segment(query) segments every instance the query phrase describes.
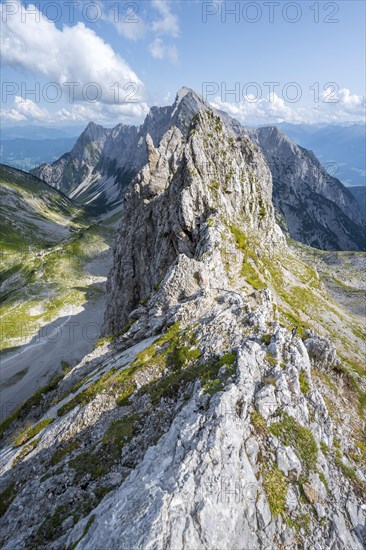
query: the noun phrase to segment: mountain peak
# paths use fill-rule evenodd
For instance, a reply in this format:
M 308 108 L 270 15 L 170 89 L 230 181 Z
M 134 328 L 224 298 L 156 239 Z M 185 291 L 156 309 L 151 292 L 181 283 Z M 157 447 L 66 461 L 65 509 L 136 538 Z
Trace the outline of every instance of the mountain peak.
M 103 126 L 97 124 L 92 121 L 90 121 L 83 132 L 82 135 L 90 137 L 92 139 L 99 137 L 107 131 Z
M 194 114 L 203 109 L 209 109 L 211 108 L 207 102 L 198 94 L 193 90 L 187 87 L 183 87 L 178 90 L 173 106 L 172 117 L 177 113 L 183 111 L 191 114 L 194 113 Z
M 194 98 L 199 101 L 203 101 L 203 99 L 192 89 L 188 87 L 182 86 L 178 91 L 176 95 L 175 103 L 179 103 L 180 102 L 187 96 L 191 97 L 189 98 Z

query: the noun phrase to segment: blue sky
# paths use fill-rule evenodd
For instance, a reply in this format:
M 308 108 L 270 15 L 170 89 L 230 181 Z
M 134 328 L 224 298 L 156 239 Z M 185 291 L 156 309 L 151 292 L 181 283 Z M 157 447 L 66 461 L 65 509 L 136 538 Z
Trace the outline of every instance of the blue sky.
M 351 0 L 336 2 L 235 1 L 223 2 L 150 0 L 129 2 L 112 0 L 38 1 L 2 0 L 2 115 L 4 124 L 82 125 L 91 120 L 110 126 L 119 122 L 140 123 L 152 104 L 162 105 L 173 101 L 177 90 L 182 86 L 189 86 L 205 96 L 214 105 L 228 111 L 248 125 L 278 122 L 339 122 L 363 120 L 365 111 L 365 2 Z

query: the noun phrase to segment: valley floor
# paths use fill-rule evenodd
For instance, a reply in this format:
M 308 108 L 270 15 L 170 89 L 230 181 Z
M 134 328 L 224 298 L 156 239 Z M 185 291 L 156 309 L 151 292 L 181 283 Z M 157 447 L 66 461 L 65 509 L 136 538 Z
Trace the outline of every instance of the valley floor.
M 99 335 L 104 316 L 105 304 L 105 293 L 98 298 L 87 301 L 84 305 L 73 308 L 68 316 L 62 316 L 42 329 L 29 343 L 6 355 L 1 360 L 0 372 L 1 420 L 3 420 L 40 388 L 46 385 L 51 378 L 59 373 L 61 364 L 75 365 L 86 355 L 91 352 Z
M 65 277 L 62 285 L 63 273 L 55 269 L 56 277 L 40 278 L 37 283 L 40 293 L 39 303 L 34 304 L 34 297 L 28 298 L 31 283 L 24 286 L 20 293 L 16 288 L 9 296 L 16 295 L 18 301 L 5 311 L 11 317 L 7 327 L 15 327 L 15 346 L 9 348 L 9 339 L 2 333 L 2 349 L 0 360 L 0 391 L 1 403 L 0 416 L 1 420 L 7 417 L 35 392 L 48 384 L 64 370 L 70 368 L 76 364 L 87 354 L 91 352 L 100 335 L 105 309 L 107 276 L 112 264 L 112 231 L 101 229 L 107 235 L 102 244 L 99 239 L 94 246 L 92 240 L 84 236 L 89 246 L 87 257 L 81 258 L 74 278 L 71 282 Z M 50 297 L 57 305 L 53 311 L 51 319 L 46 323 L 42 315 L 45 305 L 52 303 L 41 294 L 49 288 L 53 289 Z M 77 293 L 77 300 L 73 303 L 73 293 L 64 294 L 69 283 L 72 291 Z M 27 317 L 22 321 L 22 315 L 25 308 Z M 49 281 L 58 280 L 57 285 Z M 32 319 L 37 320 L 33 326 Z

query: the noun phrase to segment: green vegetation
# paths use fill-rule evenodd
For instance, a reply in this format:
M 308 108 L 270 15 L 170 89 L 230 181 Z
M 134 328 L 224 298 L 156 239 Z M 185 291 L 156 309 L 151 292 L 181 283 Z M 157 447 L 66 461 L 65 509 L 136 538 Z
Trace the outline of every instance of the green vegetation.
M 303 370 L 301 370 L 299 374 L 299 377 L 300 389 L 303 394 L 306 395 L 309 393 L 310 389 L 309 381 L 307 376 Z
M 77 483 L 87 475 L 88 475 L 95 480 L 109 472 L 105 464 L 101 462 L 100 457 L 96 455 L 89 451 L 85 451 L 77 455 L 76 457 L 69 461 L 69 466 L 75 470 L 75 475 L 74 482 Z
M 268 353 L 265 354 L 265 359 L 270 365 L 275 366 L 278 364 L 277 359 L 270 354 Z
M 75 450 L 79 448 L 80 444 L 75 437 L 74 439 L 70 439 L 69 441 L 63 443 L 62 446 L 57 449 L 53 455 L 50 462 L 53 467 L 55 465 L 62 461 L 65 456 L 69 454 Z
M 1 300 L 0 311 L 3 321 L 3 327 L 0 350 L 4 350 L 21 345 L 35 336 L 42 327 L 55 320 L 66 307 L 82 305 L 88 300 L 96 299 L 103 291 L 95 284 L 90 282 L 90 276 L 86 267 L 87 263 L 109 247 L 113 231 L 99 226 L 86 227 L 84 222 L 74 227 L 79 230 L 61 242 L 55 243 L 31 238 L 28 243 L 27 231 L 15 235 L 5 235 L 2 228 L 0 242 L 3 247 L 4 271 L 2 277 L 7 282 L 6 291 L 0 295 Z M 61 225 L 70 225 L 70 219 L 59 219 Z M 58 238 L 66 238 L 63 231 Z M 9 216 L 10 222 L 13 216 Z
M 96 343 L 95 345 L 95 349 L 104 345 L 107 343 L 111 343 L 112 341 L 126 333 L 136 321 L 136 319 L 132 319 L 120 330 L 113 334 L 109 336 L 99 338 Z
M 57 506 L 53 515 L 52 516 L 48 516 L 38 530 L 37 537 L 37 545 L 39 545 L 45 541 L 49 543 L 59 537 L 62 533 L 62 522 L 70 516 L 70 506 L 65 504 Z
M 1 493 L 0 494 L 0 517 L 2 517 L 6 512 L 13 501 L 17 495 L 17 492 L 15 488 L 15 483 L 13 482 Z
M 267 432 L 267 424 L 265 419 L 259 412 L 255 411 L 253 411 L 250 416 L 251 418 L 251 422 L 256 432 L 260 434 L 261 435 L 265 435 Z
M 229 366 L 233 366 L 236 361 L 236 354 L 234 353 L 225 353 L 220 359 L 220 366 L 224 366 L 225 365 Z
M 61 363 L 61 367 L 64 374 L 65 375 L 69 373 L 72 370 L 72 366 L 66 361 L 62 360 Z
M 254 267 L 248 261 L 246 262 L 244 261 L 240 272 L 243 278 L 245 278 L 248 283 L 256 290 L 260 290 L 262 289 L 266 286 L 261 279 L 258 274 Z
M 48 385 L 41 388 L 34 393 L 32 397 L 27 400 L 22 406 L 0 423 L 0 438 L 2 439 L 5 433 L 13 423 L 17 420 L 21 421 L 27 416 L 32 409 L 39 406 L 42 400 L 43 396 L 57 388 L 59 382 L 63 379 L 63 375 L 58 375 L 52 379 Z
M 14 440 L 14 446 L 17 447 L 21 445 L 41 432 L 45 428 L 55 420 L 53 418 L 49 418 L 43 420 L 37 424 L 33 426 L 27 426 L 17 433 Z
M 119 459 L 123 448 L 128 442 L 130 442 L 134 434 L 134 425 L 138 417 L 136 413 L 118 420 L 114 421 L 109 428 L 102 441 L 108 448 L 108 460 L 114 461 Z
M 273 469 L 267 470 L 263 472 L 263 484 L 266 494 L 271 513 L 275 517 L 283 514 L 285 510 L 286 500 L 287 488 L 284 475 L 277 467 L 273 467 Z
M 75 550 L 75 549 L 81 540 L 85 537 L 89 530 L 95 519 L 95 515 L 93 513 L 88 520 L 83 532 L 82 536 L 76 541 L 68 547 L 67 548 L 66 550 Z
M 251 248 L 247 236 L 237 227 L 233 225 L 229 225 L 230 230 L 235 239 L 237 246 L 247 259 L 244 259 L 241 270 L 240 274 L 254 289 L 259 290 L 265 288 L 265 284 L 262 280 L 254 266 L 258 261 L 257 257 L 255 253 Z
M 272 336 L 273 335 L 269 333 L 267 334 L 262 335 L 261 339 L 263 343 L 267 346 L 270 344 Z
M 302 426 L 292 417 L 285 413 L 282 413 L 282 417 L 280 422 L 275 423 L 270 426 L 269 431 L 281 440 L 284 445 L 293 447 L 307 472 L 313 470 L 316 466 L 318 454 L 318 448 L 314 437 L 310 429 Z
M 140 371 L 147 368 L 159 378 L 162 372 L 167 368 L 178 371 L 198 360 L 201 354 L 196 347 L 197 344 L 191 330 L 181 331 L 180 323 L 175 323 L 156 342 L 138 354 L 132 364 L 122 371 L 112 369 L 97 381 L 91 384 L 59 409 L 58 413 L 60 417 L 78 405 L 83 406 L 92 400 L 100 391 L 106 391 L 111 395 L 117 395 L 117 403 L 121 406 L 127 404 L 129 398 L 136 389 L 135 381 Z M 173 379 L 176 375 L 171 373 L 170 375 Z
M 96 480 L 107 474 L 112 468 L 114 463 L 120 460 L 123 447 L 130 442 L 135 432 L 134 426 L 138 420 L 137 414 L 133 414 L 122 418 L 113 422 L 104 436 L 95 452 L 87 451 L 81 453 L 69 461 L 69 466 L 75 470 L 75 475 L 74 482 L 78 483 L 87 476 L 89 479 Z M 60 456 L 56 457 L 61 459 Z
M 28 443 L 30 444 L 26 445 L 16 457 L 13 464 L 14 465 L 21 460 L 31 452 L 37 445 L 40 439 L 38 438 Z
M 328 483 L 325 476 L 322 472 L 319 472 L 318 474 L 321 481 L 324 485 L 328 493 L 329 490 Z
M 341 457 L 336 454 L 334 461 L 336 465 L 341 471 L 346 478 L 352 483 L 356 491 L 361 498 L 366 498 L 366 485 L 357 475 L 355 471 L 352 467 L 345 464 L 342 462 Z
M 287 525 L 298 533 L 299 532 L 303 529 L 307 536 L 310 532 L 311 522 L 311 517 L 307 514 L 301 514 L 299 515 L 295 518 L 290 518 L 286 513 L 284 516 L 284 520 L 286 524 Z
M 329 449 L 326 443 L 322 441 L 321 440 L 320 445 L 321 450 L 325 457 L 328 455 Z

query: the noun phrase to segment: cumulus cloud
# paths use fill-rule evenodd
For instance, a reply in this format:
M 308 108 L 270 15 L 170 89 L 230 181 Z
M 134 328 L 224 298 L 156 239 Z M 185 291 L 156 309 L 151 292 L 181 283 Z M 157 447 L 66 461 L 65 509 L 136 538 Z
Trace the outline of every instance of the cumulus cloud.
M 245 125 L 263 125 L 283 122 L 302 123 L 317 123 L 322 122 L 329 123 L 333 122 L 360 121 L 365 120 L 365 107 L 366 101 L 364 96 L 352 95 L 349 89 L 346 88 L 333 93 L 332 88 L 319 95 L 319 102 L 308 105 L 297 103 L 289 103 L 275 93 L 271 93 L 257 100 L 253 95 L 246 95 L 241 102 L 230 102 L 223 99 L 219 96 L 210 101 L 213 107 L 225 111 Z M 332 91 L 333 95 L 329 96 Z
M 165 45 L 161 38 L 156 38 L 149 46 L 149 51 L 154 59 L 169 59 L 172 63 L 176 64 L 178 61 L 178 51 L 175 45 L 169 46 Z
M 81 84 L 75 88 L 75 99 L 83 100 L 82 90 L 84 86 L 92 82 L 97 84 L 101 92 L 100 103 L 111 104 L 116 103 L 116 82 L 120 88 L 133 81 L 138 89 L 137 99 L 141 101 L 143 94 L 143 84 L 136 74 L 122 57 L 115 53 L 112 47 L 108 44 L 93 31 L 80 22 L 73 26 L 64 25 L 61 31 L 53 23 L 42 16 L 37 21 L 32 13 L 36 8 L 32 5 L 25 7 L 16 0 L 20 8 L 17 13 L 8 18 L 3 24 L 2 49 L 2 55 L 3 63 L 22 70 L 37 76 L 41 75 L 47 79 L 62 86 L 70 82 Z M 27 15 L 26 25 L 23 21 Z M 4 9 L 5 3 L 0 8 Z
M 128 39 L 135 40 L 143 38 L 147 33 L 153 33 L 157 37 L 165 35 L 175 38 L 179 36 L 180 30 L 178 17 L 171 12 L 171 3 L 167 0 L 152 0 L 149 11 L 144 11 L 143 16 L 138 4 L 132 3 L 126 3 L 123 7 L 120 3 L 117 10 L 117 3 L 113 12 L 107 8 L 111 6 L 99 4 L 104 14 L 104 20 L 114 25 L 120 35 Z
M 154 20 L 151 26 L 152 30 L 159 35 L 169 35 L 175 38 L 179 36 L 180 32 L 179 24 L 177 16 L 171 12 L 170 3 L 166 0 L 152 0 L 152 6 L 158 13 L 158 18 Z
M 122 4 L 116 4 L 117 11 L 111 12 L 104 15 L 104 19 L 114 25 L 120 35 L 128 39 L 135 41 L 144 37 L 148 30 L 148 26 L 141 15 L 138 4 L 133 3 L 129 4 L 127 3 L 123 6 L 125 11 L 121 11 Z M 101 5 L 101 9 L 103 10 L 103 5 Z M 107 6 L 104 6 L 106 11 Z

